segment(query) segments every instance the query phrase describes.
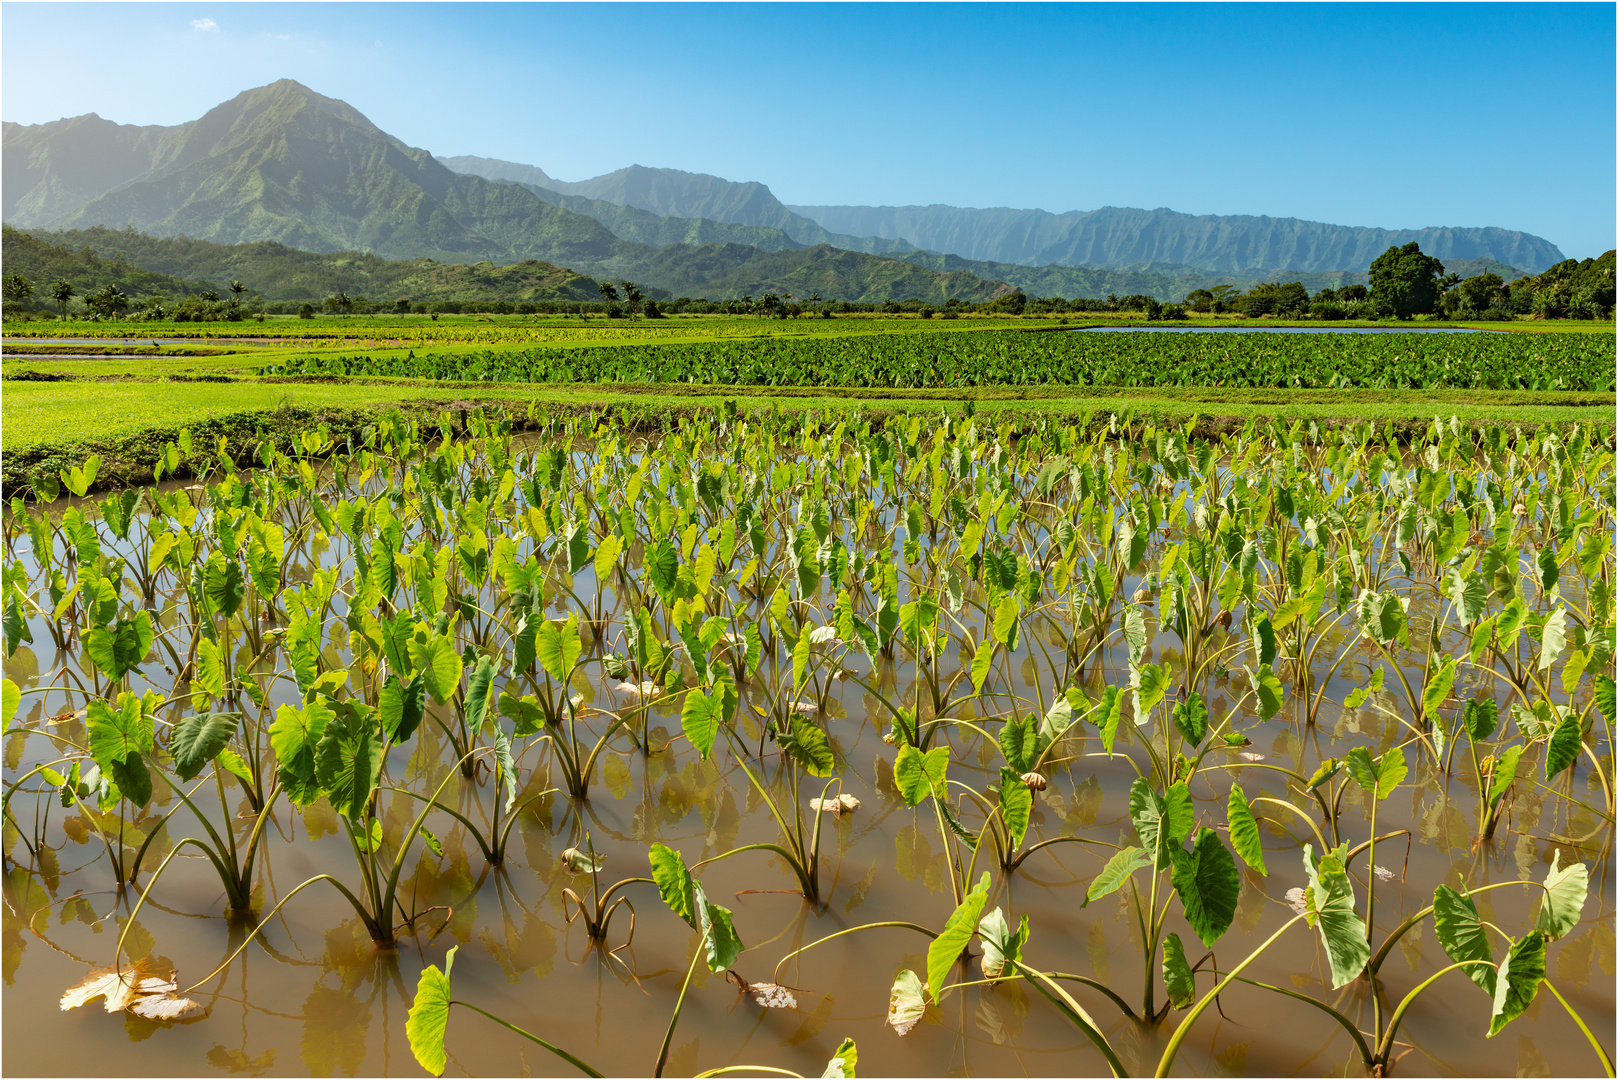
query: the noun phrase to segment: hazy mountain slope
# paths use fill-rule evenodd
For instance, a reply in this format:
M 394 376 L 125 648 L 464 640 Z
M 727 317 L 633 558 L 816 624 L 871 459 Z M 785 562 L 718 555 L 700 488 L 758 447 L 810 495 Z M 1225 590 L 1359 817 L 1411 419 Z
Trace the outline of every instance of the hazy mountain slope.
M 658 247 L 676 244 L 736 243 L 757 247 L 763 251 L 795 250 L 810 246 L 798 242 L 778 228 L 715 221 L 705 218 L 667 217 L 639 208 L 576 195 L 568 195 L 536 184 L 508 181 L 519 184 L 543 201 L 595 219 L 621 239 Z
M 495 181 L 505 181 L 549 188 L 558 183 L 540 168 L 536 166 L 470 155 L 449 156 L 439 156 L 437 160 L 451 170 L 460 173 L 476 175 Z
M 535 166 L 471 156 L 440 158 L 451 169 L 492 179 L 526 183 L 563 194 L 640 209 L 664 217 L 706 220 L 778 230 L 802 246 L 826 243 L 849 250 L 880 254 L 903 254 L 915 248 L 904 240 L 837 234 L 787 210 L 762 182 L 733 182 L 716 176 L 635 165 L 584 181 L 570 182 L 555 180 Z
M 1364 269 L 1389 246 L 1417 240 L 1423 251 L 1443 259 L 1491 259 L 1532 269 L 1554 264 L 1563 257 L 1555 245 L 1530 234 L 1491 227 L 1402 230 L 1341 226 L 1289 218 L 1182 214 L 1168 209 L 1147 210 L 1114 207 L 1064 213 L 1004 208 L 974 209 L 935 205 L 894 207 L 790 206 L 789 210 L 835 231 L 904 239 L 922 248 L 987 261 L 1028 265 L 1105 266 L 1159 262 L 1183 265 L 1207 272 L 1253 275 L 1274 271 L 1301 273 Z

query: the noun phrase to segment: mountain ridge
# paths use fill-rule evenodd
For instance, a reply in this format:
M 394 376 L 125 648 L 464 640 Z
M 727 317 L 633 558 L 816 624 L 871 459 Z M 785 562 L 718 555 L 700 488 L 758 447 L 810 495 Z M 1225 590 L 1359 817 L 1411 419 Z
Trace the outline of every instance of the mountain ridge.
M 4 125 L 5 220 L 15 226 L 50 230 L 135 227 L 163 237 L 180 235 L 227 244 L 273 241 L 314 252 L 361 251 L 395 259 L 427 258 L 452 263 L 544 261 L 593 276 L 630 277 L 671 294 L 792 289 L 788 283 L 813 278 L 828 295 L 848 299 L 887 299 L 868 290 L 891 287 L 931 300 L 982 299 L 1010 291 L 1010 286 L 858 252 L 853 260 L 832 259 L 782 235 L 775 251 L 735 242 L 738 230 L 616 214 L 626 232 L 661 230 L 654 244 L 621 238 L 595 218 L 566 208 L 563 196 L 542 197 L 522 185 L 459 173 L 378 128 L 352 107 L 286 79 L 242 93 L 181 126 L 137 128 L 79 116 L 38 126 Z M 764 241 L 757 229 L 746 238 Z

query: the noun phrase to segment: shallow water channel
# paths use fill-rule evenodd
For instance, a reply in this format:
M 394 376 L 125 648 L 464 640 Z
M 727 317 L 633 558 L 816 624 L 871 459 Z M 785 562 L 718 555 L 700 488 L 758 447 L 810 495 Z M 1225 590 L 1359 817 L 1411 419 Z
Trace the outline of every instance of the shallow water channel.
M 6 834 L 4 1068 L 8 1075 L 150 1075 L 423 1075 L 407 1047 L 405 1021 L 419 971 L 455 946 L 454 995 L 550 1040 L 607 1074 L 650 1074 L 697 937 L 644 885 L 633 886 L 605 947 L 592 947 L 562 894 L 591 886 L 562 862 L 563 850 L 589 842 L 606 859 L 600 885 L 648 875 L 647 846 L 661 841 L 693 864 L 741 845 L 781 840 L 777 825 L 723 739 L 705 761 L 681 734 L 678 696 L 653 705 L 646 745 L 613 738 L 586 801 L 547 793 L 522 813 L 504 866 L 489 866 L 463 826 L 441 812 L 429 819 L 441 856 L 418 840 L 407 861 L 400 895 L 419 919 L 393 952 L 376 950 L 346 900 L 323 883 L 303 890 L 223 972 L 192 992 L 208 1015 L 169 1026 L 88 1006 L 63 1013 L 56 999 L 90 967 L 107 965 L 136 896 L 114 890 L 107 851 L 79 807 L 64 810 L 53 794 L 14 797 Z M 1105 1063 L 1090 1043 L 1025 982 L 951 993 L 904 1038 L 885 1026 L 890 986 L 902 967 L 925 973 L 927 940 L 905 929 L 868 929 L 817 947 L 771 974 L 785 954 L 843 928 L 894 919 L 940 928 L 954 907 L 944 838 L 928 805 L 909 810 L 894 788 L 890 715 L 874 693 L 899 701 L 915 694 L 915 663 L 840 651 L 818 685 L 843 791 L 859 799 L 858 810 L 824 818 L 822 903 L 806 903 L 782 860 L 763 850 L 736 855 L 697 871 L 710 897 L 734 910 L 743 978 L 797 988 L 797 1009 L 763 1009 L 699 963 L 676 1030 L 665 1076 L 749 1063 L 817 1075 L 844 1036 L 857 1038 L 860 1075 L 1105 1075 Z M 1475 843 L 1478 790 L 1465 768 L 1443 774 L 1412 746 L 1410 776 L 1376 811 L 1376 832 L 1410 831 L 1376 846 L 1375 940 L 1432 900 L 1434 885 L 1543 879 L 1553 856 L 1590 863 L 1590 895 L 1577 928 L 1550 948 L 1547 971 L 1560 992 L 1611 1047 L 1615 972 L 1611 824 L 1569 800 L 1531 787 L 1518 795 L 1494 840 Z M 1253 797 L 1284 791 L 1279 766 L 1303 774 L 1359 745 L 1379 752 L 1410 738 L 1390 692 L 1353 709 L 1339 705 L 1382 660 L 1348 618 L 1324 634 L 1323 658 L 1355 650 L 1327 679 L 1318 723 L 1305 724 L 1290 686 L 1285 709 L 1263 721 L 1236 657 L 1204 683 L 1209 712 L 1251 741 L 1210 755 L 1222 767 L 1191 786 L 1201 825 L 1223 826 L 1229 780 Z M 994 866 L 990 906 L 1030 919 L 1026 958 L 1042 970 L 1083 973 L 1139 1006 L 1147 976 L 1128 888 L 1085 906 L 1085 891 L 1111 849 L 1061 842 L 1039 850 L 1012 873 Z M 1453 973 L 1419 999 L 1400 1033 L 1400 1075 L 1587 1075 L 1596 1065 L 1589 1044 L 1548 992 L 1498 1037 L 1488 1040 L 1489 998 Z M 1177 1059 L 1176 1072 L 1216 1076 L 1363 1075 L 1345 1032 L 1312 1006 L 1243 986 L 1201 1017 Z M 1133 844 L 1129 794 L 1148 736 L 1125 720 L 1111 756 L 1090 724 L 1074 725 L 1035 805 L 1025 847 L 1062 835 Z M 252 924 L 224 918 L 220 880 L 202 857 L 177 856 L 128 935 L 189 985 L 224 961 Z M 56 755 L 52 743 L 85 740 L 82 696 L 59 688 L 81 674 L 74 650 L 57 652 L 44 614 L 4 670 L 25 692 L 19 730 L 5 741 L 6 783 Z M 1285 894 L 1306 884 L 1301 852 L 1311 826 L 1283 811 L 1261 821 L 1268 877 L 1241 865 L 1239 907 L 1212 961 L 1225 972 L 1294 916 Z M 300 810 L 274 802 L 257 886 L 261 913 L 314 874 L 355 881 L 355 855 L 326 799 Z M 1373 1009 L 1363 980 L 1333 991 L 1319 936 L 1299 923 L 1261 955 L 1246 977 L 1321 998 L 1368 1028 Z M 465 1009 L 450 1014 L 448 1075 L 573 1075 L 564 1063 Z M 387 837 L 397 839 L 421 805 L 392 787 L 427 793 L 452 771 L 453 753 L 431 720 L 387 756 L 380 807 Z M 779 652 L 738 688 L 737 731 L 747 761 L 780 793 L 781 757 L 771 745 L 760 760 L 758 702 L 769 708 L 792 683 L 791 656 Z M 1151 1029 L 1125 1019 L 1096 993 L 1069 983 L 1132 1073 L 1150 1073 L 1182 1012 Z M 1393 1002 L 1447 963 L 1429 922 L 1404 937 L 1382 971 L 1384 1000 Z M 1028 629 L 998 689 L 1031 707 L 1057 692 L 1040 655 L 1056 638 Z M 982 791 L 999 783 L 1000 747 L 983 731 L 950 729 L 951 777 Z M 315 566 L 352 568 L 355 542 L 340 534 L 323 543 L 305 538 L 288 545 L 286 579 L 307 582 Z M 1514 937 L 1533 924 L 1538 891 L 1514 886 L 1479 895 L 1480 912 Z M 572 682 L 595 727 L 634 704 L 596 664 Z M 482 824 L 498 796 L 486 770 L 474 780 L 451 779 L 441 800 Z M 551 751 L 527 739 L 516 744 L 523 798 L 560 783 Z M 1129 685 L 1129 645 L 1116 637 L 1085 670 L 1088 687 Z M 1342 798 L 1342 831 L 1357 843 L 1371 832 L 1371 802 L 1352 784 Z M 150 849 L 141 882 L 180 837 L 201 832 L 182 807 Z M 144 833 L 177 804 L 168 781 L 156 775 L 151 807 L 123 816 Z M 1177 660 L 1182 643 L 1152 616 L 1142 663 Z M 160 627 L 176 626 L 185 591 L 170 572 L 156 587 Z M 334 666 L 354 666 L 338 596 L 324 653 Z M 1162 594 L 1136 572 L 1116 586 L 1151 613 Z M 40 562 L 26 533 L 9 528 L 10 555 L 37 579 Z M 1566 793 L 1599 806 L 1603 797 L 1582 760 Z M 593 569 L 552 571 L 580 597 L 596 596 Z M 1175 903 L 1168 921 L 1195 963 L 1204 953 Z M 159 690 L 174 689 L 160 651 L 141 668 Z M 241 830 L 252 821 L 238 788 L 218 781 Z M 976 700 L 952 713 L 972 721 L 1000 715 L 1005 706 Z M 101 523 L 103 555 L 139 559 Z M 300 700 L 286 679 L 269 690 L 270 707 Z M 969 663 L 951 641 L 938 658 L 945 673 Z M 1439 607 L 1418 591 L 1410 614 L 1431 621 Z M 800 792 L 804 818 L 825 780 L 808 780 Z M 1362 916 L 1368 882 L 1363 857 L 1353 876 Z M 1465 652 L 1462 632 L 1445 630 L 1439 648 Z M 213 780 L 196 797 L 220 818 Z M 610 587 L 599 594 L 610 618 L 620 603 Z M 621 647 L 621 623 L 612 623 L 605 647 Z M 54 565 L 73 559 L 59 536 Z

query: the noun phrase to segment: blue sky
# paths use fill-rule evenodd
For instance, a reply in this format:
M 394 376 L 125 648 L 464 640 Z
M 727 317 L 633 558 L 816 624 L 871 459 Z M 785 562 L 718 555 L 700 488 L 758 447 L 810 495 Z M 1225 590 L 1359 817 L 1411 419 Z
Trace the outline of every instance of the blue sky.
M 1273 5 L 1126 5 L 64 4 L 0 4 L 0 116 L 29 124 L 92 111 L 125 124 L 178 124 L 249 88 L 287 76 L 353 105 L 394 136 L 442 155 L 469 153 L 530 163 L 571 181 L 639 162 L 767 183 L 784 202 L 1042 207 L 1054 211 L 1113 205 L 1300 217 L 1342 224 L 1396 227 L 1497 225 L 1546 236 L 1571 257 L 1590 257 L 1615 245 L 1615 8 L 1612 4 Z

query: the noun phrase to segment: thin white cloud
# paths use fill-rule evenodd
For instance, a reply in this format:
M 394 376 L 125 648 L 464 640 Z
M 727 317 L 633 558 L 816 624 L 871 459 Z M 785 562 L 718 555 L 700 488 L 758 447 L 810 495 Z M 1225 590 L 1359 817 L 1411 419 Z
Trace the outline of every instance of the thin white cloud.
M 203 18 L 190 21 L 193 29 L 199 32 L 208 32 L 215 33 L 219 31 L 219 26 L 214 20 L 208 17 Z

